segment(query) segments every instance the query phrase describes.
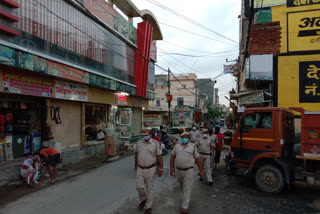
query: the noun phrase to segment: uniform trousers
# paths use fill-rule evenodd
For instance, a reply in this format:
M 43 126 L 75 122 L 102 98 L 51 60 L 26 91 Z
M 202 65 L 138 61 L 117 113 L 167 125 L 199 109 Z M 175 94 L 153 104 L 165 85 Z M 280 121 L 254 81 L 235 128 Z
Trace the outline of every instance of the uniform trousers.
M 142 169 L 139 167 L 137 168 L 136 179 L 136 186 L 139 196 L 140 201 L 142 201 L 147 200 L 145 206 L 147 209 L 152 207 L 153 197 L 153 187 L 156 171 L 156 167 L 153 167 L 149 169 Z
M 212 180 L 213 182 L 212 177 L 211 158 L 212 160 L 211 155 L 204 155 L 200 154 L 200 158 L 202 165 L 204 169 L 204 175 L 207 179 L 208 182 L 212 182 Z
M 193 175 L 194 169 L 192 168 L 190 169 L 185 171 L 179 170 L 177 168 L 176 173 L 178 182 L 180 186 L 181 190 L 183 194 L 183 198 L 182 207 L 184 209 L 188 209 L 191 196 L 192 185 L 193 181 Z

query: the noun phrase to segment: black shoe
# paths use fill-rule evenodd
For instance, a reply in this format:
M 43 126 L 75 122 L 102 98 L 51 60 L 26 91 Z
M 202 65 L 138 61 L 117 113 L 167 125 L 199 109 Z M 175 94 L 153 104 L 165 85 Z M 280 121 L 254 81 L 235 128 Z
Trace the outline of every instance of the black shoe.
M 145 201 L 141 201 L 139 205 L 139 210 L 142 210 L 143 209 L 145 205 L 147 200 L 143 200 Z
M 199 181 L 203 181 L 205 179 L 201 178 L 200 177 Z
M 212 186 L 213 184 L 213 182 L 209 182 L 208 185 Z
M 147 208 L 149 209 L 146 209 L 145 214 L 151 214 L 152 213 L 152 209 L 151 208 Z

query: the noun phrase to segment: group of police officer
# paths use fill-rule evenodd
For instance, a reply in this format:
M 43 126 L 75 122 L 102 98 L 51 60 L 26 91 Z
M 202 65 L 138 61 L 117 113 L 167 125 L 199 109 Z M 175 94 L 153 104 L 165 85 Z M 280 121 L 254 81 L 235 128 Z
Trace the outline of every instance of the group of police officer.
M 215 154 L 215 148 L 221 148 L 221 142 L 219 143 L 218 133 L 219 129 L 216 128 L 214 135 L 212 130 L 205 129 L 202 125 L 199 131 L 195 125 L 190 132 L 184 132 L 180 135 L 181 139 L 175 145 L 173 148 L 170 160 L 170 175 L 176 177 L 183 194 L 182 211 L 183 214 L 188 213 L 188 209 L 191 196 L 194 168 L 195 162 L 199 169 L 199 173 L 200 181 L 206 180 L 210 186 L 213 184 L 212 175 L 213 166 L 215 166 L 213 158 L 213 154 Z M 151 138 L 149 129 L 144 129 L 142 132 L 143 138 L 137 142 L 136 149 L 135 159 L 136 181 L 136 185 L 140 200 L 139 209 L 146 208 L 145 214 L 152 214 L 153 188 L 154 180 L 158 164 L 158 176 L 162 176 L 163 172 L 163 162 L 159 145 L 157 141 Z

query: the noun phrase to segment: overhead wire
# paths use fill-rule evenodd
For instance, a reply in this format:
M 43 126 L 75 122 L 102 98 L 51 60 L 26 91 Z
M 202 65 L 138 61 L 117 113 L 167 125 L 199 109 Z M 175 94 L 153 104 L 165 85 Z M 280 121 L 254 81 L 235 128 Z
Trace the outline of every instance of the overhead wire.
M 203 35 L 196 33 L 180 28 L 176 27 L 172 25 L 161 22 L 159 22 L 160 24 L 176 29 L 187 33 L 201 37 L 207 39 L 222 43 L 235 46 L 239 46 L 238 45 L 229 43 L 215 39 L 208 36 Z
M 182 14 L 181 14 L 166 6 L 161 4 L 156 1 L 152 0 L 146 0 L 153 4 L 175 15 L 176 16 L 185 20 L 203 29 L 213 33 L 218 36 L 219 36 L 236 44 L 238 44 L 239 43 L 235 41 L 209 28 L 204 25 L 193 20 L 187 17 Z

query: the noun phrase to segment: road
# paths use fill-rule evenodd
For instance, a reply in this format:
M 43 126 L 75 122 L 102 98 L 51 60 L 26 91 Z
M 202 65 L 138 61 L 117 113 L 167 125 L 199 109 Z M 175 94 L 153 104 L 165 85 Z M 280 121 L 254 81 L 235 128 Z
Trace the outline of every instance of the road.
M 47 214 L 61 214 L 68 213 L 85 214 L 89 213 L 100 214 L 126 214 L 128 213 L 133 214 L 144 213 L 137 210 L 138 201 L 135 186 L 135 173 L 133 169 L 134 157 L 131 156 L 98 168 L 67 181 L 61 182 L 44 189 L 35 192 L 7 205 L 0 210 L 0 214 L 32 214 L 36 213 Z M 319 212 L 315 205 L 320 201 L 316 201 L 319 196 L 319 189 L 309 188 L 299 186 L 291 190 L 278 195 L 269 195 L 256 190 L 251 179 L 246 177 L 229 177 L 224 174 L 224 169 L 223 164 L 220 164 L 214 177 L 214 185 L 211 187 L 199 181 L 197 177 L 194 178 L 192 198 L 190 205 L 190 213 L 270 213 L 315 213 Z M 157 177 L 155 183 L 155 198 L 153 208 L 153 213 L 158 214 L 164 213 L 173 214 L 180 213 L 181 198 L 180 191 L 176 182 L 173 178 L 169 176 L 169 160 L 170 156 L 166 155 L 164 158 L 165 169 L 164 174 L 161 178 Z

